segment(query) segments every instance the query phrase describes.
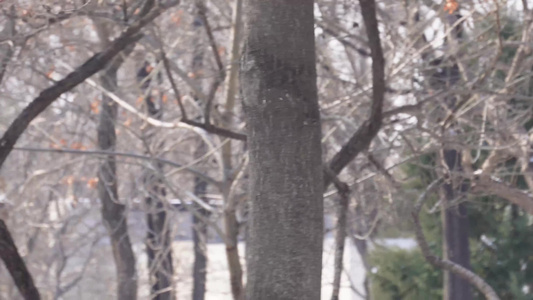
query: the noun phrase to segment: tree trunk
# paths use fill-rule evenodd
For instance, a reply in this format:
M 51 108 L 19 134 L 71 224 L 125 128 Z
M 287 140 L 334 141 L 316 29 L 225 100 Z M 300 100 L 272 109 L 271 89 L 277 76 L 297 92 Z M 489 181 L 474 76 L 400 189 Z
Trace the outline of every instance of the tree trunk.
M 112 249 L 117 273 L 117 299 L 122 300 L 133 300 L 137 298 L 137 279 L 135 259 L 128 232 L 126 208 L 124 204 L 119 203 L 118 196 L 116 170 L 116 161 L 114 155 L 107 155 L 100 166 L 98 173 L 98 193 L 102 203 L 102 215 L 104 224 L 110 236 Z M 101 109 L 98 127 L 98 145 L 101 150 L 111 151 L 115 151 L 116 141 L 115 123 L 117 118 L 117 104 L 104 94 Z M 107 69 L 101 78 L 102 86 L 108 91 L 112 92 L 116 91 L 117 81 L 116 69 Z
M 223 193 L 224 201 L 224 225 L 226 237 L 226 255 L 230 277 L 230 281 L 232 293 L 234 300 L 245 300 L 243 281 L 243 273 L 238 246 L 239 238 L 239 224 L 236 213 L 237 202 L 231 188 L 234 188 L 235 174 L 235 170 L 233 166 L 232 159 L 233 155 L 231 139 L 227 139 L 222 146 L 223 179 L 224 183 Z M 231 129 L 233 126 L 233 119 L 235 115 L 235 98 L 237 91 L 239 70 L 238 67 L 239 56 L 242 14 L 242 0 L 236 0 L 234 4 L 232 18 L 231 48 L 230 67 L 225 84 L 225 110 L 222 116 L 222 126 Z
M 442 201 L 443 209 L 441 214 L 443 231 L 443 258 L 448 260 L 465 268 L 470 270 L 469 231 L 469 224 L 465 203 L 456 204 L 452 203 L 462 193 L 466 192 L 466 185 L 461 182 L 452 175 L 462 170 L 460 153 L 455 150 L 443 145 L 442 158 L 446 168 L 449 170 L 449 180 L 442 185 Z M 437 58 L 429 63 L 438 69 L 431 76 L 429 82 L 431 88 L 437 90 L 445 90 L 453 88 L 460 81 L 460 73 L 458 65 L 453 61 L 448 61 Z M 444 268 L 443 300 L 468 300 L 472 299 L 472 295 L 470 285 L 467 280 Z M 444 21 L 450 26 L 455 26 L 454 29 L 450 34 L 445 41 L 446 45 L 456 43 L 462 38 L 462 32 L 461 25 L 456 26 L 455 23 L 462 17 L 457 13 L 450 15 L 446 15 Z M 456 104 L 458 98 L 452 95 L 444 98 L 444 105 L 448 110 L 454 111 Z M 453 124 L 447 132 L 453 135 L 457 127 Z
M 345 248 L 345 242 L 347 234 L 347 216 L 349 204 L 349 187 L 345 184 L 343 184 L 342 187 L 337 187 L 339 194 L 339 202 L 337 205 L 337 224 L 335 230 L 335 246 L 334 269 L 333 291 L 332 293 L 331 300 L 339 300 L 340 288 L 341 284 L 342 272 L 344 268 L 343 260 L 344 256 Z
M 209 218 L 210 212 L 195 202 L 192 207 L 199 214 L 192 214 L 192 229 L 194 248 L 193 277 L 193 300 L 205 300 L 206 286 L 207 266 L 208 260 L 207 251 L 208 225 L 203 218 Z M 200 37 L 200 30 L 204 24 L 198 11 L 192 25 L 197 38 L 194 41 L 193 49 L 194 53 L 191 68 L 196 78 L 201 77 L 201 73 L 203 69 L 204 61 L 204 52 Z M 205 201 L 208 183 L 199 177 L 194 177 L 194 194 Z M 203 140 L 197 140 L 197 147 L 194 152 L 194 159 L 202 158 L 207 152 L 207 146 Z M 195 83 L 199 91 L 203 91 L 202 80 L 195 79 Z M 197 96 L 194 100 L 198 101 Z M 199 117 L 197 121 L 201 121 Z
M 193 231 L 194 253 L 193 278 L 193 300 L 205 300 L 207 265 L 208 259 L 207 254 L 207 250 L 208 228 L 207 223 L 194 213 L 193 216 Z M 205 195 L 207 188 L 207 183 L 203 180 L 197 177 L 195 179 L 194 194 L 203 200 L 206 200 Z M 195 203 L 193 207 L 198 213 L 198 214 L 204 218 L 209 218 L 209 211 Z
M 38 96 L 32 100 L 14 120 L 5 131 L 0 139 L 0 169 L 19 138 L 33 120 L 64 93 L 69 91 L 91 76 L 105 68 L 115 56 L 140 38 L 139 30 L 152 21 L 168 8 L 179 3 L 174 1 L 166 7 L 161 6 L 149 12 L 145 17 L 131 25 L 104 50 L 94 55 L 73 71 L 50 87 L 42 90 Z M 0 219 L 0 242 L 4 248 L 0 248 L 0 257 L 8 267 L 17 287 L 24 286 L 29 287 L 30 299 L 39 299 L 38 293 L 32 283 L 33 279 L 25 267 L 8 230 L 4 222 Z M 108 156 L 101 169 L 107 174 L 98 177 L 108 178 L 109 173 L 113 173 L 115 167 L 113 157 Z M 106 141 L 102 141 L 103 145 L 114 143 L 114 133 L 111 138 L 106 135 L 105 131 L 109 122 L 100 122 L 103 128 L 98 130 L 99 139 L 101 134 Z M 113 206 L 102 209 L 105 223 L 105 216 L 113 213 Z M 99 191 L 99 195 L 107 193 L 106 183 Z M 19 269 L 10 269 L 11 262 L 6 261 L 14 259 L 14 267 Z M 108 229 L 114 224 L 105 224 Z M 114 128 L 112 121 L 110 126 Z M 114 211 L 120 213 L 120 209 Z M 12 274 L 14 270 L 18 274 Z
M 249 0 L 245 2 L 246 30 L 240 81 L 242 89 L 248 135 L 250 186 L 250 209 L 247 248 L 247 299 L 259 300 L 284 299 L 320 300 L 323 238 L 323 180 L 321 150 L 321 133 L 316 84 L 313 0 Z
M 232 294 L 234 300 L 243 300 L 246 298 L 242 279 L 243 273 L 238 246 L 239 229 L 239 225 L 236 214 L 236 199 L 229 192 L 231 181 L 226 181 L 226 187 L 223 192 L 224 202 L 224 226 L 226 237 L 226 256 L 230 277 L 230 282 Z
M 174 299 L 173 292 L 173 271 L 171 241 L 169 220 L 167 214 L 168 207 L 164 204 L 163 200 L 166 193 L 161 181 L 154 178 L 158 175 L 151 174 L 152 180 L 147 184 L 151 186 L 149 191 L 151 195 L 146 198 L 145 201 L 147 211 L 146 215 L 148 228 L 146 243 L 146 248 L 148 259 L 149 276 L 151 285 L 151 299 L 158 300 L 165 300 Z
M 148 258 L 149 279 L 151 286 L 151 299 L 158 300 L 167 300 L 174 299 L 173 286 L 173 276 L 174 272 L 172 260 L 172 241 L 170 233 L 170 221 L 167 214 L 168 206 L 165 202 L 166 191 L 163 182 L 160 177 L 163 174 L 157 174 L 150 170 L 145 170 L 146 177 L 145 181 L 145 185 L 148 195 L 145 200 L 146 209 L 147 227 L 146 249 Z M 161 119 L 162 115 L 162 108 L 156 106 L 153 101 L 153 97 L 149 95 L 146 99 L 148 113 L 152 118 Z M 149 131 L 145 138 L 149 144 L 152 140 L 153 131 L 158 129 L 148 126 Z M 157 172 L 161 172 L 163 166 L 159 163 Z M 160 145 L 155 147 L 158 148 L 163 147 Z
M 454 182 L 451 178 L 451 182 L 444 183 L 442 189 L 443 189 L 442 202 L 446 209 L 442 209 L 443 235 L 443 257 L 465 268 L 470 270 L 469 232 L 469 222 L 465 203 L 453 204 L 453 202 L 461 192 L 465 192 L 465 184 Z M 444 300 L 468 300 L 472 299 L 470 284 L 460 276 L 449 271 L 445 271 L 444 284 Z M 461 167 L 460 162 L 460 154 L 454 150 L 444 150 L 443 155 L 444 161 L 451 172 L 455 172 L 460 171 Z

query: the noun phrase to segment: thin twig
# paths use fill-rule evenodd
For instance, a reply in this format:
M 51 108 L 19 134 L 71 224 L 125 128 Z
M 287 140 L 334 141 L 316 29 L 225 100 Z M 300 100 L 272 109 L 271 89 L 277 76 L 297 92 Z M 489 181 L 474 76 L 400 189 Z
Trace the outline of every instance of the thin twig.
M 213 35 L 211 27 L 208 21 L 207 14 L 206 15 L 207 9 L 203 0 L 196 0 L 196 6 L 198 10 L 198 14 L 201 18 L 213 52 L 220 74 L 223 79 L 225 71 L 217 45 Z
M 127 157 L 139 159 L 149 161 L 155 161 L 159 163 L 171 166 L 177 168 L 181 168 L 185 167 L 184 165 L 167 159 L 156 157 L 152 157 L 144 155 L 133 153 L 112 151 L 102 150 L 88 150 L 66 149 L 40 148 L 30 147 L 14 147 L 13 150 L 21 151 L 36 152 L 63 153 L 75 154 L 88 155 L 109 155 Z M 200 177 L 211 184 L 218 187 L 221 184 L 217 180 L 199 171 L 189 167 L 185 168 L 185 169 L 196 176 Z
M 183 121 L 188 119 L 186 111 L 182 101 L 181 96 L 174 79 L 171 71 L 169 62 L 163 47 L 161 44 L 160 50 L 161 54 L 161 58 L 168 78 L 175 95 L 177 103 L 178 103 L 182 117 Z
M 223 78 L 219 77 L 213 81 L 213 82 L 209 90 L 205 107 L 204 116 L 204 121 L 206 125 L 210 125 L 210 119 L 212 104 L 215 97 L 217 91 L 223 81 Z

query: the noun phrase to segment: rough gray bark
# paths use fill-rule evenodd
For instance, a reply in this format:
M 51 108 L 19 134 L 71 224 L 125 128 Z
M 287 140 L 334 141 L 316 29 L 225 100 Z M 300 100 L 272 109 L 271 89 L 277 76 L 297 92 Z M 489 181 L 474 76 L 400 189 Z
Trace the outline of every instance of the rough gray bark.
M 112 249 L 117 275 L 117 299 L 122 300 L 133 300 L 137 298 L 137 276 L 136 271 L 135 258 L 128 233 L 126 209 L 125 205 L 119 202 L 118 195 L 116 168 L 116 159 L 115 155 L 109 154 L 103 159 L 98 172 L 98 194 L 102 204 L 101 210 L 103 221 L 111 240 Z M 116 151 L 116 137 L 115 124 L 117 117 L 117 104 L 104 93 L 100 114 L 98 128 L 98 145 L 101 150 L 112 151 Z M 101 78 L 102 86 L 107 90 L 113 92 L 117 89 L 117 68 L 108 68 Z
M 250 209 L 247 239 L 247 299 L 259 300 L 266 299 L 296 299 L 319 300 L 321 293 L 322 246 L 323 236 L 323 179 L 321 153 L 321 132 L 317 96 L 315 58 L 313 0 L 249 0 L 245 2 L 246 29 L 240 79 L 248 134 L 250 187 Z

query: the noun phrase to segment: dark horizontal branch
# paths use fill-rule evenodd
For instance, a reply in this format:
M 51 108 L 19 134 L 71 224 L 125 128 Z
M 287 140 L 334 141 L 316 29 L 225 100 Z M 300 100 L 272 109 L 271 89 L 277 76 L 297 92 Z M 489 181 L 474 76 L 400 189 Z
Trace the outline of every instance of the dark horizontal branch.
M 203 123 L 190 120 L 186 119 L 182 120 L 181 121 L 181 122 L 189 125 L 204 129 L 207 132 L 219 135 L 225 137 L 242 141 L 246 141 L 247 137 L 246 135 L 241 133 L 235 132 L 230 130 L 215 126 L 209 123 Z
M 233 131 L 210 124 L 195 121 L 184 118 L 179 122 L 186 124 L 203 129 L 207 132 L 210 133 L 229 138 L 242 141 L 248 140 L 246 134 Z M 406 105 L 392 109 L 382 113 L 382 119 L 386 118 L 391 117 L 400 113 L 410 113 L 419 110 L 425 102 L 423 101 L 413 105 Z M 356 133 L 355 135 L 359 136 L 360 134 Z M 366 125 L 364 123 L 362 127 Z

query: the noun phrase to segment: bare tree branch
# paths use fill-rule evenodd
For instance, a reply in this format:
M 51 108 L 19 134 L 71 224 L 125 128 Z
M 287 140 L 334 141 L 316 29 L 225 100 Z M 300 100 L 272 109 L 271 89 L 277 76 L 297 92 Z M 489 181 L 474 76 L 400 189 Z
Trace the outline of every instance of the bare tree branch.
M 325 22 L 317 22 L 317 24 L 324 32 L 325 33 L 331 36 L 337 40 L 339 42 L 346 47 L 351 49 L 355 51 L 359 54 L 366 57 L 369 57 L 370 55 L 367 50 L 357 46 L 348 40 L 343 38 L 341 35 L 334 30 L 326 26 Z
M 332 159 L 329 164 L 329 168 L 337 176 L 347 164 L 348 165 L 358 154 L 369 146 L 372 140 L 377 134 L 381 127 L 382 121 L 384 97 L 386 89 L 385 78 L 385 62 L 383 52 L 381 45 L 380 36 L 376 14 L 376 5 L 374 0 L 360 0 L 361 10 L 365 25 L 372 57 L 372 105 L 370 118 L 364 122 L 361 126 L 341 149 Z M 333 179 L 329 176 L 324 176 L 324 189 L 328 186 Z
M 212 31 L 211 27 L 208 21 L 207 14 L 207 9 L 205 5 L 204 0 L 196 0 L 196 6 L 198 10 L 198 14 L 201 18 L 209 40 L 210 46 L 213 52 L 217 66 L 219 70 L 221 77 L 225 77 L 225 71 L 219 51 L 215 40 Z
M 24 299 L 31 300 L 40 300 L 40 295 L 34 284 L 32 277 L 27 268 L 24 261 L 20 255 L 11 235 L 3 219 L 0 219 L 0 255 L 12 277 L 15 284 Z
M 167 159 L 156 157 L 152 157 L 134 153 L 121 152 L 101 150 L 87 150 L 65 149 L 42 148 L 22 147 L 14 147 L 14 150 L 22 151 L 37 152 L 64 153 L 86 155 L 100 155 L 104 156 L 109 155 L 128 157 L 139 159 L 147 161 L 153 161 L 162 164 L 168 165 L 177 168 L 186 170 L 192 174 L 199 177 L 213 185 L 219 188 L 221 183 L 213 178 L 199 171 L 182 164 Z
M 5 43 L 4 45 L 0 45 L 0 56 L 2 57 L 0 60 L 0 84 L 2 83 L 8 64 L 13 56 L 14 50 L 14 43 Z M 5 27 L 2 31 L 2 35 L 3 34 L 10 38 L 14 36 L 16 32 L 15 11 L 15 6 L 11 4 L 7 23 Z
M 476 288 L 489 300 L 498 300 L 500 299 L 490 285 L 475 273 L 455 263 L 445 259 L 442 259 L 432 253 L 426 240 L 421 227 L 419 218 L 420 210 L 430 194 L 436 191 L 442 181 L 442 177 L 429 185 L 427 189 L 421 194 L 416 203 L 412 212 L 412 216 L 415 227 L 416 239 L 422 253 L 427 261 L 434 266 L 451 272 L 463 278 Z
M 522 170 L 522 174 L 526 178 L 529 188 L 528 190 L 521 190 L 506 183 L 504 181 L 492 176 L 499 165 L 509 159 L 513 156 L 503 150 L 493 150 L 485 160 L 480 169 L 473 171 L 472 160 L 469 151 L 462 151 L 464 156 L 463 161 L 465 168 L 467 177 L 471 180 L 471 188 L 470 192 L 476 194 L 486 194 L 495 195 L 508 201 L 520 207 L 533 216 L 533 196 L 531 193 L 530 176 L 526 170 Z M 528 164 L 529 160 L 527 158 L 526 162 L 522 162 L 522 164 Z M 521 167 L 524 169 L 527 165 Z
M 11 124 L 0 140 L 0 168 L 11 151 L 15 143 L 30 123 L 36 117 L 58 98 L 62 94 L 69 91 L 88 78 L 104 68 L 116 55 L 130 44 L 140 39 L 139 31 L 163 12 L 170 7 L 178 4 L 179 0 L 175 0 L 165 5 L 158 6 L 143 18 L 133 24 L 104 51 L 96 54 L 75 70 L 49 88 L 42 91 L 17 117 Z
M 221 136 L 233 139 L 242 141 L 246 141 L 246 135 L 242 133 L 236 132 L 220 127 L 215 126 L 209 123 L 209 124 L 202 123 L 191 120 L 182 120 L 181 122 L 189 125 L 197 127 L 203 129 L 207 132 L 215 134 Z
M 246 141 L 246 135 L 241 133 L 236 132 L 210 124 L 198 122 L 184 118 L 181 121 L 173 123 L 159 120 L 147 115 L 147 114 L 141 112 L 131 105 L 126 101 L 122 99 L 114 93 L 106 90 L 92 79 L 87 79 L 86 82 L 90 85 L 102 92 L 109 97 L 121 107 L 134 114 L 152 126 L 166 128 L 182 128 L 191 129 L 200 128 L 207 132 L 218 135 L 237 140 Z M 67 68 L 72 68 L 66 64 L 62 64 Z
M 178 4 L 179 0 L 175 0 L 154 9 L 144 17 L 133 24 L 104 51 L 96 54 L 79 67 L 79 68 L 62 79 L 49 88 L 42 91 L 15 119 L 4 133 L 0 141 L 0 169 L 19 138 L 34 118 L 35 118 L 57 99 L 62 94 L 69 91 L 88 78 L 104 68 L 115 56 L 132 43 L 139 40 L 141 36 L 139 32 L 143 27 L 151 22 L 158 16 L 168 8 Z M 25 299 L 39 300 L 40 296 L 33 282 L 32 276 L 28 271 L 22 258 L 19 253 L 11 235 L 4 221 L 0 219 L 0 256 L 6 265 L 17 287 Z
M 161 54 L 160 55 L 163 62 L 164 67 L 165 71 L 170 83 L 180 109 L 181 114 L 183 119 L 187 120 L 187 114 L 181 98 L 181 95 L 178 89 L 171 71 L 169 62 L 163 47 L 161 44 L 160 49 Z
M 203 26 L 205 30 L 208 37 L 209 43 L 213 53 L 219 71 L 219 75 L 213 82 L 209 90 L 206 101 L 205 106 L 204 117 L 204 121 L 206 124 L 210 124 L 210 117 L 212 104 L 216 93 L 220 85 L 224 81 L 226 73 L 224 66 L 222 62 L 221 56 L 214 37 L 212 31 L 209 21 L 207 17 L 207 9 L 205 5 L 204 0 L 196 0 L 196 6 L 198 10 L 198 14 L 203 22 Z
M 528 191 L 524 191 L 517 188 L 511 186 L 507 184 L 502 181 L 485 176 L 481 176 L 475 175 L 472 179 L 471 187 L 472 186 L 471 193 L 479 193 L 495 195 L 502 198 L 507 200 L 523 209 L 531 215 L 533 215 L 533 195 Z

